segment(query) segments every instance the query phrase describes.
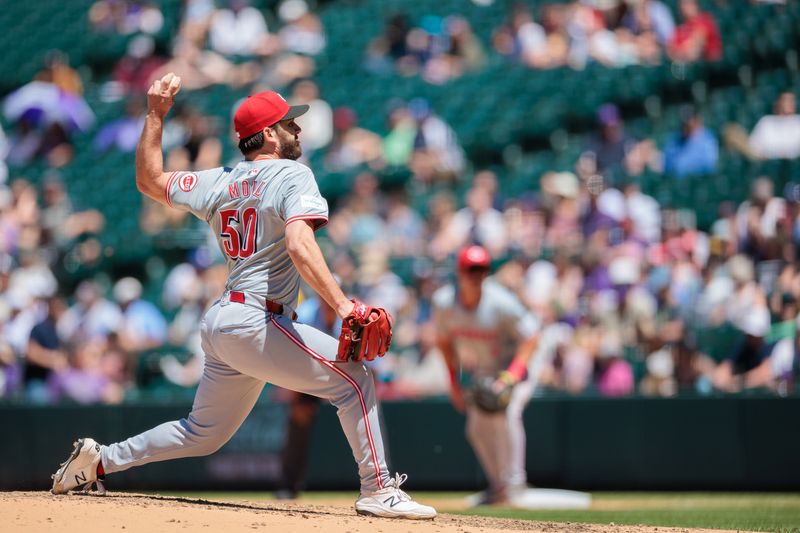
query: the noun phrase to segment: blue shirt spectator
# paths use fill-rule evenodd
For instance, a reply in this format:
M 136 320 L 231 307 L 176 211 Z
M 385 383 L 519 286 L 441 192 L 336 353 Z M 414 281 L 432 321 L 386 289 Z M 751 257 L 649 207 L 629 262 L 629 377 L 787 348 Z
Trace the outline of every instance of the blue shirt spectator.
M 681 110 L 682 132 L 670 139 L 664 149 L 664 170 L 667 175 L 680 178 L 692 175 L 701 175 L 713 173 L 716 169 L 719 153 L 717 140 L 710 131 L 702 125 L 702 120 L 694 110 Z
M 166 321 L 156 306 L 148 301 L 140 299 L 142 292 L 142 285 L 136 278 L 126 277 L 116 283 L 113 291 L 115 300 L 119 303 L 122 310 L 122 319 L 118 331 L 122 345 L 127 351 L 135 352 L 155 347 L 164 343 L 167 338 L 168 327 Z

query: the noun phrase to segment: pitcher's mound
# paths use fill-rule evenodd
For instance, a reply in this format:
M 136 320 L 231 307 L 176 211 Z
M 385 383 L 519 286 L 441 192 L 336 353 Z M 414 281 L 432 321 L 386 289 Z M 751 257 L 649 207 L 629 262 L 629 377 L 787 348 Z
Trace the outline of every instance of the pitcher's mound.
M 401 521 L 357 516 L 351 505 L 312 504 L 305 502 L 214 501 L 205 499 L 133 494 L 110 494 L 104 497 L 76 494 L 55 497 L 48 492 L 0 492 L 0 513 L 3 523 L 2 531 L 47 533 L 105 533 L 214 532 L 231 533 L 256 530 L 279 533 L 389 533 L 395 531 L 405 533 L 505 533 L 512 531 L 603 533 L 654 533 L 657 529 L 649 527 L 540 522 L 442 514 L 433 521 Z M 657 528 L 658 533 L 687 533 L 686 529 Z

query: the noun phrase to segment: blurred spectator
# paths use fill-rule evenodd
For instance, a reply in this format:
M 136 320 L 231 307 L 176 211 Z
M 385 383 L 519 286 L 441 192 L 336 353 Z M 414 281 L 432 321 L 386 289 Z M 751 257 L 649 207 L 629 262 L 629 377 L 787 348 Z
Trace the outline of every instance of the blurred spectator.
M 795 94 L 787 91 L 780 94 L 774 105 L 775 114 L 762 117 L 758 122 L 752 132 L 749 139 L 749 147 L 755 156 L 762 159 L 794 159 L 800 156 L 800 116 L 796 112 Z
M 744 374 L 742 385 L 746 388 L 753 388 L 766 387 L 776 391 L 779 395 L 784 396 L 792 392 L 798 376 L 798 369 L 800 369 L 800 331 L 800 314 L 794 321 L 795 334 L 782 339 L 775 343 L 768 357 L 763 360 L 759 365 Z
M 82 404 L 101 403 L 114 404 L 122 401 L 124 392 L 120 384 L 111 379 L 108 370 L 114 367 L 117 362 L 118 356 L 116 352 L 110 351 L 105 353 L 105 342 L 96 340 L 69 346 L 68 352 L 70 365 L 53 373 L 49 378 L 48 389 L 49 397 L 51 402 L 67 399 Z
M 392 103 L 387 113 L 388 127 L 388 134 L 383 138 L 382 149 L 387 163 L 391 165 L 405 165 L 409 162 L 414 148 L 415 140 L 417 133 L 417 124 L 409 109 L 405 104 L 397 103 Z
M 469 244 L 479 244 L 486 248 L 493 257 L 498 257 L 504 253 L 507 245 L 507 236 L 502 213 L 492 207 L 491 203 L 492 197 L 490 191 L 480 186 L 473 186 L 466 194 L 466 206 L 454 214 L 448 221 L 442 232 L 433 239 L 430 244 L 431 248 L 437 251 L 437 255 L 446 256 Z
M 89 20 L 93 30 L 102 33 L 113 32 L 122 35 L 127 35 L 139 32 L 150 34 L 158 33 L 163 26 L 164 20 L 163 15 L 158 7 L 153 3 L 140 0 L 97 0 L 91 7 L 89 11 Z
M 55 294 L 58 287 L 57 281 L 44 258 L 44 254 L 39 250 L 25 250 L 19 253 L 18 264 L 9 277 L 9 290 L 19 292 L 33 298 L 46 298 Z
M 393 256 L 417 257 L 424 252 L 426 235 L 424 220 L 409 204 L 403 191 L 397 190 L 388 195 L 385 211 L 386 224 L 384 231 L 384 238 Z
M 425 28 L 414 28 L 409 34 L 409 47 L 412 55 L 408 57 L 407 74 L 414 73 L 413 67 L 419 65 L 423 79 L 431 83 L 440 84 L 459 77 L 463 74 L 480 70 L 486 64 L 486 57 L 482 46 L 474 34 L 468 21 L 460 16 L 452 15 L 442 19 L 438 17 L 427 16 L 423 18 L 422 24 Z
M 613 104 L 604 104 L 597 109 L 597 123 L 599 130 L 593 133 L 587 148 L 594 157 L 596 164 L 596 170 L 601 173 L 612 172 L 621 169 L 627 153 L 636 142 L 627 135 L 617 106 Z
M 259 10 L 251 6 L 249 0 L 227 0 L 226 7 L 217 10 L 212 16 L 209 29 L 209 43 L 212 50 L 226 56 L 266 56 L 275 52 L 277 45 L 275 37 L 268 32 L 267 25 L 263 15 Z M 179 70 L 173 70 L 177 72 L 183 73 Z
M 716 139 L 710 131 L 704 127 L 702 118 L 696 110 L 687 106 L 680 109 L 681 132 L 673 135 L 664 148 L 664 171 L 667 175 L 678 178 L 696 175 L 710 174 L 716 170 L 718 159 L 718 144 Z
M 576 325 L 578 320 L 580 301 L 580 294 L 583 288 L 584 275 L 577 260 L 569 256 L 567 250 L 557 248 L 551 261 L 540 259 L 531 263 L 524 275 L 523 298 L 527 305 L 546 323 L 561 322 Z
M 5 185 L 0 185 L 0 260 L 10 259 L 10 253 L 16 253 L 18 237 L 20 230 L 19 221 L 14 215 L 14 200 L 12 192 Z
M 371 168 L 377 169 L 383 167 L 383 156 L 380 136 L 368 130 L 358 127 L 356 114 L 350 107 L 339 107 L 333 111 L 333 133 L 332 140 L 326 152 L 323 166 L 330 172 L 341 172 L 356 168 L 363 164 L 367 164 Z
M 92 146 L 95 150 L 102 152 L 112 149 L 112 148 L 124 153 L 132 153 L 136 149 L 143 126 L 144 120 L 144 104 L 141 98 L 130 98 L 125 104 L 125 116 L 113 120 L 102 126 L 93 139 Z
M 41 230 L 38 224 L 40 213 L 36 189 L 24 178 L 17 178 L 11 184 L 10 208 L 6 208 L 5 215 L 7 244 L 9 247 L 6 251 L 16 254 L 21 250 L 32 250 L 40 245 Z M 0 207 L 0 212 L 4 211 Z
M 34 80 L 53 84 L 61 90 L 66 93 L 74 94 L 79 96 L 83 94 L 83 85 L 79 74 L 72 68 L 69 65 L 67 56 L 60 50 L 50 50 L 45 57 L 45 66 L 39 73 L 34 76 Z
M 590 61 L 594 61 L 609 67 L 619 67 L 638 62 L 637 51 L 633 43 L 626 43 L 607 27 L 605 19 L 602 13 L 591 5 L 586 3 L 575 2 L 569 5 L 566 26 L 566 30 L 570 37 L 568 57 L 568 63 L 572 68 L 581 69 Z
M 57 174 L 52 173 L 46 175 L 42 184 L 42 203 L 40 221 L 42 232 L 41 243 L 45 248 L 49 248 L 52 254 L 63 253 L 67 249 L 74 239 L 82 235 L 99 233 L 104 227 L 105 219 L 99 211 L 92 209 L 76 212 L 68 195 L 61 177 Z M 50 257 L 51 261 L 56 257 Z
M 6 163 L 6 159 L 8 155 L 9 147 L 9 143 L 2 125 L 0 125 L 0 187 L 2 187 L 6 182 L 8 178 L 8 167 Z
M 709 61 L 715 61 L 722 58 L 722 40 L 716 22 L 711 14 L 701 11 L 697 0 L 680 0 L 679 8 L 683 22 L 676 29 L 674 34 L 667 47 L 668 54 L 673 61 L 689 63 L 703 59 Z
M 721 202 L 717 209 L 719 218 L 712 225 L 710 234 L 714 245 L 718 247 L 717 255 L 727 258 L 733 255 L 738 248 L 738 233 L 736 219 L 736 206 L 731 202 Z
M 333 112 L 330 106 L 320 95 L 319 87 L 312 80 L 300 80 L 294 87 L 288 100 L 291 105 L 309 105 L 309 110 L 303 115 L 297 118 L 296 123 L 302 128 L 301 137 L 304 153 L 308 158 L 315 151 L 328 145 L 331 141 L 333 134 Z
M 54 372 L 65 369 L 68 364 L 67 355 L 62 341 L 57 331 L 56 324 L 66 311 L 66 302 L 59 296 L 53 296 L 47 299 L 47 314 L 45 318 L 34 326 L 30 333 L 24 364 L 24 381 L 26 389 L 26 397 L 31 401 L 38 403 L 43 403 L 47 401 L 46 385 L 49 378 Z
M 409 76 L 419 74 L 426 82 L 439 84 L 458 77 L 465 73 L 479 70 L 486 64 L 486 56 L 480 41 L 476 38 L 468 20 L 458 14 L 445 17 L 429 14 L 422 16 L 417 27 L 409 27 L 407 19 L 403 14 L 394 16 L 388 20 L 383 35 L 373 40 L 367 50 L 365 64 L 367 69 L 378 74 L 387 74 L 394 69 L 401 75 Z
M 260 66 L 261 72 L 258 78 L 259 82 L 267 85 L 269 89 L 281 90 L 287 87 L 296 80 L 307 79 L 313 76 L 316 68 L 316 64 L 313 57 L 293 53 L 285 51 L 274 55 L 261 62 Z
M 492 37 L 492 42 L 495 50 L 502 55 L 507 56 L 527 66 L 535 68 L 552 68 L 563 66 L 566 62 L 569 44 L 569 38 L 564 27 L 566 13 L 563 6 L 550 4 L 542 6 L 542 25 L 536 23 L 527 6 L 517 1 L 511 9 L 506 23 L 495 31 Z
M 426 219 L 428 223 L 428 229 L 429 239 L 427 252 L 435 262 L 440 262 L 446 259 L 452 250 L 448 244 L 450 241 L 449 231 L 452 226 L 451 222 L 456 213 L 456 201 L 452 194 L 448 191 L 442 191 L 432 196 L 428 202 L 428 211 Z
M 597 388 L 601 395 L 609 397 L 616 397 L 628 395 L 634 392 L 634 380 L 633 371 L 631 365 L 623 359 L 618 351 L 607 351 L 614 348 L 601 347 L 596 363 L 597 370 L 596 384 Z
M 122 313 L 120 322 L 115 331 L 118 333 L 120 346 L 128 352 L 137 352 L 159 346 L 165 342 L 167 337 L 167 323 L 156 306 L 149 302 L 141 299 L 142 285 L 138 280 L 132 277 L 121 278 L 114 286 L 113 291 L 114 298 L 119 305 Z
M 21 167 L 36 158 L 45 157 L 51 166 L 58 167 L 66 165 L 72 158 L 73 152 L 71 137 L 76 131 L 86 131 L 92 127 L 95 121 L 95 115 L 80 95 L 65 92 L 52 83 L 41 81 L 33 81 L 8 94 L 3 103 L 3 116 L 14 124 L 15 128 L 11 138 L 8 162 Z
M 114 101 L 128 94 L 137 95 L 132 98 L 141 98 L 146 92 L 155 77 L 158 70 L 168 60 L 155 53 L 155 42 L 152 36 L 138 35 L 128 42 L 125 55 L 115 65 L 112 75 L 112 81 L 104 85 L 104 98 L 109 101 Z
M 483 68 L 488 60 L 482 45 L 476 36 L 467 19 L 457 15 L 451 15 L 445 19 L 450 44 L 446 56 L 449 69 L 449 78 L 457 78 L 463 73 L 475 72 Z
M 597 200 L 600 211 L 610 216 L 620 224 L 623 231 L 628 235 L 639 240 L 644 243 L 656 243 L 660 238 L 661 222 L 660 207 L 657 201 L 650 196 L 642 192 L 639 181 L 634 178 L 629 178 L 621 185 L 622 191 L 609 187 L 602 192 Z
M 409 102 L 409 110 L 417 125 L 416 135 L 414 141 L 414 151 L 409 165 L 413 172 L 424 181 L 431 179 L 453 179 L 462 171 L 465 165 L 465 154 L 452 127 L 448 124 L 432 110 L 428 101 L 421 98 L 415 98 Z
M 102 296 L 100 287 L 93 281 L 83 281 L 78 286 L 75 292 L 76 301 L 67 311 L 57 324 L 59 334 L 64 341 L 73 344 L 78 342 L 105 341 L 111 333 L 118 330 L 123 318 L 119 307 Z
M 588 200 L 582 207 L 580 218 L 581 229 L 585 240 L 587 244 L 594 240 L 600 243 L 604 246 L 608 244 L 613 244 L 611 240 L 618 241 L 619 237 L 613 234 L 619 228 L 617 220 L 605 213 L 600 207 L 598 201 L 603 190 L 603 180 L 601 176 L 597 175 L 590 179 L 586 186 L 589 193 Z
M 636 35 L 640 35 L 652 32 L 655 36 L 657 44 L 661 47 L 666 47 L 673 37 L 675 30 L 675 22 L 670 10 L 661 0 L 625 0 L 629 8 L 622 21 L 623 26 Z
M 324 28 L 318 16 L 308 9 L 307 3 L 303 0 L 284 0 L 278 8 L 278 16 L 285 24 L 277 34 L 283 49 L 293 53 L 303 54 L 309 56 L 316 56 L 325 49 L 326 43 Z
M 540 200 L 546 220 L 545 245 L 550 248 L 560 248 L 568 249 L 579 246 L 581 241 L 580 214 L 580 207 L 578 199 L 580 192 L 580 185 L 576 176 L 571 172 L 548 172 L 541 176 L 541 195 Z
M 167 152 L 168 167 L 172 170 L 187 170 L 213 168 L 220 165 L 222 156 L 222 145 L 218 137 L 218 126 L 212 118 L 199 112 L 195 107 L 188 105 L 178 106 L 168 125 L 164 129 L 163 141 L 164 148 Z
M 780 258 L 781 250 L 781 244 L 780 239 L 788 233 L 788 228 L 784 229 L 787 211 L 785 199 L 774 196 L 774 186 L 770 179 L 762 176 L 752 182 L 750 198 L 741 204 L 736 214 L 736 223 L 738 250 L 758 260 Z
M 172 58 L 166 63 L 162 65 L 152 74 L 152 78 L 158 78 L 169 72 L 175 72 L 180 73 L 183 90 L 196 90 L 217 84 L 222 84 L 238 87 L 251 83 L 257 79 L 260 74 L 260 67 L 253 61 L 238 63 L 231 62 L 222 55 L 211 50 L 205 50 L 194 40 L 186 36 L 178 36 L 173 42 Z
M 744 339 L 733 353 L 723 361 L 719 365 L 714 371 L 712 378 L 713 385 L 720 390 L 728 392 L 737 392 L 741 389 L 742 383 L 739 377 L 761 365 L 764 360 L 768 358 L 773 346 L 765 341 L 770 325 L 770 318 L 768 309 L 761 305 L 749 309 L 742 316 L 737 325 L 744 334 Z
M 398 12 L 386 20 L 385 27 L 382 34 L 374 39 L 369 43 L 365 63 L 366 68 L 375 73 L 389 73 L 393 68 L 394 62 L 406 56 L 407 50 L 407 39 L 410 28 L 407 15 Z
M 383 238 L 386 227 L 384 222 L 379 213 L 382 208 L 383 199 L 379 191 L 379 184 L 375 175 L 369 172 L 363 172 L 355 177 L 351 191 L 343 208 L 333 216 L 328 231 L 332 240 L 341 245 L 346 245 L 357 251 L 364 249 L 370 246 L 380 246 L 380 253 L 389 253 L 385 248 L 386 243 Z

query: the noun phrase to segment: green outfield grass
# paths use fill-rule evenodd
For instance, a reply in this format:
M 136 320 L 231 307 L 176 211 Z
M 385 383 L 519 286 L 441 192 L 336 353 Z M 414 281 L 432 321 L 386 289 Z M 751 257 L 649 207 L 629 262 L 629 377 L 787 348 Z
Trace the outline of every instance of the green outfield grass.
M 498 517 L 565 522 L 611 523 L 620 524 L 705 528 L 793 533 L 800 532 L 800 494 L 704 493 L 595 493 L 592 509 L 569 511 L 525 511 L 488 507 L 456 512 Z
M 783 533 L 800 533 L 800 493 L 743 493 L 605 492 L 593 493 L 592 509 L 568 511 L 527 511 L 498 507 L 464 508 L 463 500 L 467 493 L 455 492 L 413 492 L 415 499 L 435 504 L 441 512 L 545 521 L 625 524 L 758 531 L 771 531 Z M 182 492 L 169 495 L 209 499 L 267 501 L 272 499 L 271 493 L 257 492 Z M 306 492 L 299 501 L 351 504 L 356 496 L 355 492 Z

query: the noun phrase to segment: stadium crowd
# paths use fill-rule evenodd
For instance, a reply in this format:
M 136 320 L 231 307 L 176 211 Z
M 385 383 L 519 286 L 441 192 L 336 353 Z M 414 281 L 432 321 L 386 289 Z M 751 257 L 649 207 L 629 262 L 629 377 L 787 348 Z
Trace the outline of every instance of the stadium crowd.
M 141 354 L 182 352 L 190 358 L 161 357 L 157 369 L 176 386 L 193 386 L 202 368 L 198 326 L 203 310 L 223 291 L 226 270 L 211 236 L 159 280 L 112 277 L 108 271 L 82 280 L 69 275 L 79 266 L 100 264 L 104 258 L 99 239 L 107 222 L 97 209 L 75 210 L 60 170 L 72 161 L 71 136 L 92 134 L 91 150 L 133 152 L 143 123 L 143 93 L 150 80 L 169 70 L 181 73 L 186 93 L 168 121 L 164 144 L 167 170 L 206 169 L 237 159 L 224 151 L 228 128 L 192 105 L 191 91 L 217 84 L 283 91 L 291 103 L 310 103 L 311 111 L 300 119 L 305 163 L 328 171 L 356 173 L 348 193 L 332 203 L 330 222 L 320 236 L 327 258 L 349 295 L 386 308 L 396 317 L 393 353 L 373 363 L 383 398 L 416 398 L 447 393 L 448 375 L 435 347 L 430 295 L 452 275 L 454 254 L 466 244 L 481 243 L 493 255 L 493 277 L 516 294 L 539 320 L 539 344 L 534 364 L 542 393 L 672 396 L 681 393 L 707 394 L 759 389 L 788 395 L 800 370 L 800 272 L 796 268 L 800 243 L 800 183 L 775 191 L 773 175 L 754 180 L 747 201 L 711 206 L 719 215 L 710 228 L 699 228 L 693 211 L 668 208 L 643 192 L 638 177 L 648 169 L 675 180 L 716 171 L 721 139 L 752 159 L 792 159 L 800 156 L 800 122 L 792 91 L 783 92 L 751 133 L 736 127 L 721 133 L 704 127 L 702 112 L 687 106 L 680 110 L 680 129 L 664 142 L 628 136 L 619 108 L 607 103 L 597 109 L 596 128 L 571 170 L 542 173 L 538 189 L 506 197 L 495 168 L 475 168 L 453 129 L 424 98 L 389 103 L 385 135 L 361 127 L 354 109 L 330 106 L 314 80 L 315 56 L 325 49 L 327 37 L 319 17 L 303 0 L 284 0 L 270 19 L 243 0 L 186 0 L 169 55 L 158 48 L 155 37 L 165 23 L 157 5 L 146 2 L 97 0 L 88 14 L 93 31 L 134 35 L 100 92 L 105 101 L 126 101 L 126 115 L 98 126 L 82 95 L 82 77 L 56 52 L 33 81 L 7 96 L 3 108 L 10 135 L 0 135 L 0 153 L 7 162 L 0 173 L 0 396 L 41 403 L 66 399 L 83 403 L 123 401 L 141 387 Z M 391 17 L 366 50 L 365 68 L 376 76 L 392 69 L 437 84 L 481 68 L 494 53 L 535 68 L 580 67 L 591 61 L 610 67 L 635 63 L 713 61 L 721 55 L 721 40 L 712 17 L 699 9 L 697 0 L 680 0 L 677 25 L 670 10 L 658 0 L 611 2 L 613 13 L 580 1 L 544 5 L 536 15 L 521 3 L 510 10 L 507 22 L 494 31 L 489 52 L 463 17 L 421 17 L 415 27 L 404 14 Z M 199 227 L 186 214 L 143 200 L 139 221 L 141 231 L 152 236 Z M 47 118 L 48 106 L 26 105 L 28 94 L 50 103 L 69 97 L 73 111 L 69 118 Z M 44 161 L 51 169 L 36 186 L 23 176 L 30 161 Z M 410 178 L 402 183 L 381 183 L 382 171 L 405 168 Z

